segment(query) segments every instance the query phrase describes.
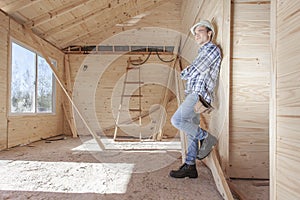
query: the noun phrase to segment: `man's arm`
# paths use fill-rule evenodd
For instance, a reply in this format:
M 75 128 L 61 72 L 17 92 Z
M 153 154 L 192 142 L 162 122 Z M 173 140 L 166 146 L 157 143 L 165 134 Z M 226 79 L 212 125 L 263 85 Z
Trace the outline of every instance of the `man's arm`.
M 219 59 L 220 59 L 220 52 L 217 46 L 214 45 L 204 52 L 200 53 L 190 66 L 189 66 L 182 71 L 181 74 L 181 78 L 184 79 L 193 78 L 197 76 L 198 74 L 203 73 L 210 69 L 211 66 Z

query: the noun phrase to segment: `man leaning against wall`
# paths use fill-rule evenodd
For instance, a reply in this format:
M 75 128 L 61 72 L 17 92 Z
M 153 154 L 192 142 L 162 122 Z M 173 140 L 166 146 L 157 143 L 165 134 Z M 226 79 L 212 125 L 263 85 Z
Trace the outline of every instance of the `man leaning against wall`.
M 201 160 L 208 156 L 212 149 L 217 144 L 217 138 L 212 135 L 200 127 L 200 113 L 195 110 L 195 108 L 199 103 L 208 109 L 212 108 L 211 103 L 213 99 L 213 93 L 219 73 L 221 61 L 221 53 L 219 48 L 211 41 L 215 33 L 214 28 L 210 21 L 206 20 L 202 20 L 195 24 L 190 30 L 194 36 L 196 42 L 199 46 L 198 55 L 191 64 L 181 72 L 181 79 L 186 80 L 185 93 L 185 99 L 173 115 L 171 121 L 172 125 L 186 134 L 187 138 L 187 152 L 185 162 L 178 170 L 172 170 L 169 175 L 174 178 L 186 178 L 184 177 L 194 178 L 198 177 L 196 166 L 196 159 Z M 199 149 L 199 141 L 201 145 Z

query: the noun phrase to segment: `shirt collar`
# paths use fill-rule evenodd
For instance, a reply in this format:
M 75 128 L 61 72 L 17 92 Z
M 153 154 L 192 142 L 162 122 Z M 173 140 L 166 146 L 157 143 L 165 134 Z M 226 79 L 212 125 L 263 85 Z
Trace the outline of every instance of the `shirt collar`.
M 210 41 L 204 44 L 204 45 L 199 48 L 198 52 L 202 51 L 204 49 L 209 48 L 207 47 L 211 46 L 212 42 Z

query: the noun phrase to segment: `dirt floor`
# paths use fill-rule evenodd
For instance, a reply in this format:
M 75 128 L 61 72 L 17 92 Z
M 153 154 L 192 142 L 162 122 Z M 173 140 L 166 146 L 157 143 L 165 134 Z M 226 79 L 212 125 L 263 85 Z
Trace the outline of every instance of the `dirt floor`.
M 79 148 L 86 139 L 74 138 L 67 137 L 63 140 L 53 141 L 40 141 L 24 146 L 12 148 L 8 150 L 0 152 L 0 157 L 2 161 L 0 165 L 1 180 L 0 187 L 1 190 L 0 199 L 111 199 L 167 199 L 177 200 L 190 199 L 205 199 L 217 200 L 222 199 L 216 188 L 210 171 L 205 165 L 200 162 L 197 163 L 199 178 L 195 179 L 174 179 L 168 176 L 170 169 L 177 169 L 181 164 L 180 152 L 177 150 L 122 151 L 118 150 L 114 151 L 86 151 Z
M 199 177 L 196 179 L 175 179 L 168 176 L 170 170 L 178 168 L 181 164 L 180 151 L 175 146 L 164 149 L 160 149 L 138 150 L 119 150 L 111 148 L 109 151 L 101 151 L 91 146 L 82 146 L 92 138 L 74 138 L 62 136 L 53 139 L 56 141 L 44 140 L 6 150 L 0 152 L 0 199 L 75 199 L 99 199 L 108 200 L 118 199 L 169 200 L 187 200 L 191 199 L 206 200 L 221 200 L 222 198 L 218 192 L 211 173 L 209 169 L 201 162 L 197 160 L 197 166 Z M 253 191 L 250 200 L 259 199 L 263 200 L 268 198 L 267 194 L 268 188 L 264 187 L 260 187 L 260 196 L 253 196 Z M 236 185 L 243 186 L 247 191 L 247 185 L 240 183 Z

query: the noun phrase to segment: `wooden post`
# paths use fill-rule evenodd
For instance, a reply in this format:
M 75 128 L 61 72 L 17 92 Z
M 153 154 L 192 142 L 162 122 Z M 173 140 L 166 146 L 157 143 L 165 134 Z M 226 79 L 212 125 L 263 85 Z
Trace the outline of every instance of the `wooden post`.
M 230 188 L 234 195 L 238 197 L 239 200 L 247 200 L 247 197 L 234 185 L 231 181 L 227 181 L 228 184 Z
M 65 114 L 71 130 L 73 137 L 77 137 L 76 125 L 74 117 L 73 108 L 72 104 L 68 101 L 67 97 L 64 101 L 64 105 L 63 106 Z M 65 68 L 66 86 L 67 91 L 71 98 L 72 95 L 71 82 L 71 80 L 69 58 L 69 56 L 67 55 L 65 55 L 64 60 Z
M 225 200 L 233 200 L 233 197 L 229 187 L 226 180 L 219 162 L 217 156 L 217 152 L 215 147 L 211 152 L 208 157 L 203 160 L 203 161 L 210 169 L 212 173 L 216 185 L 219 192 Z
M 270 95 L 269 116 L 269 161 L 270 159 L 269 167 L 270 187 L 269 191 L 270 199 L 275 200 L 277 199 L 277 171 L 276 173 L 277 167 L 277 160 L 276 158 L 277 154 L 276 149 L 277 151 L 277 86 L 277 30 L 277 1 L 271 1 L 271 15 L 270 19 L 271 25 L 270 35 L 271 51 L 271 62 L 270 77 L 271 91 Z
M 221 69 L 223 73 L 220 72 L 219 77 L 222 81 L 224 85 L 224 90 L 225 94 L 224 97 L 220 97 L 219 101 L 225 101 L 224 109 L 218 112 L 225 112 L 225 118 L 224 125 L 223 129 L 218 137 L 219 138 L 218 145 L 218 152 L 220 156 L 220 164 L 222 168 L 225 173 L 229 168 L 229 151 L 230 147 L 229 142 L 229 137 L 230 111 L 229 113 L 230 107 L 230 93 L 231 95 L 230 87 L 231 65 L 230 67 L 231 49 L 231 33 L 230 35 L 231 29 L 231 0 L 223 1 L 223 19 L 222 23 L 223 23 L 222 27 L 223 31 L 222 38 L 222 50 L 224 54 Z
M 184 86 L 183 82 L 179 77 L 179 75 L 176 68 L 175 67 L 174 74 L 175 88 L 177 100 L 177 102 L 178 108 L 185 97 L 182 95 L 184 92 Z M 183 132 L 184 131 L 180 131 L 181 150 L 182 158 L 182 163 L 186 162 L 185 161 L 187 151 L 186 136 Z M 178 69 L 180 73 L 181 70 L 181 66 L 180 61 L 179 59 L 179 64 Z
M 166 88 L 165 86 L 164 91 L 164 96 L 161 104 L 164 109 L 167 105 L 169 98 L 169 92 L 168 88 L 170 87 L 171 83 L 172 71 L 175 70 L 176 64 L 178 60 L 178 55 L 180 47 L 181 40 L 181 36 L 179 34 L 176 38 L 176 42 L 177 42 L 174 47 L 173 54 L 174 55 L 175 55 L 174 59 L 171 64 L 172 67 L 168 76 Z M 153 137 L 154 140 L 158 140 L 159 141 L 162 139 L 163 135 L 162 126 L 163 126 L 162 122 L 164 121 L 164 117 L 162 114 L 162 108 L 160 108 L 160 112 L 159 116 L 161 116 L 158 123 L 158 133 L 155 133 Z
M 8 67 L 11 63 L 10 59 L 11 55 L 11 50 L 9 54 L 8 48 L 9 46 L 8 42 L 10 41 L 10 37 L 11 33 L 10 34 L 11 28 L 11 20 L 12 19 L 8 18 L 8 23 L 7 40 L 7 56 L 6 65 L 7 69 L 6 73 L 7 77 L 6 79 L 7 83 L 6 88 L 7 92 L 6 93 L 6 97 L 9 97 L 10 97 L 11 93 L 11 90 L 7 88 L 10 84 L 8 83 L 11 82 L 11 76 L 8 69 L 10 68 Z M 7 114 L 6 116 L 6 125 L 5 129 L 6 141 L 5 148 L 9 148 L 9 119 Z M 10 112 L 11 107 L 10 106 L 10 101 L 6 98 L 6 113 Z

